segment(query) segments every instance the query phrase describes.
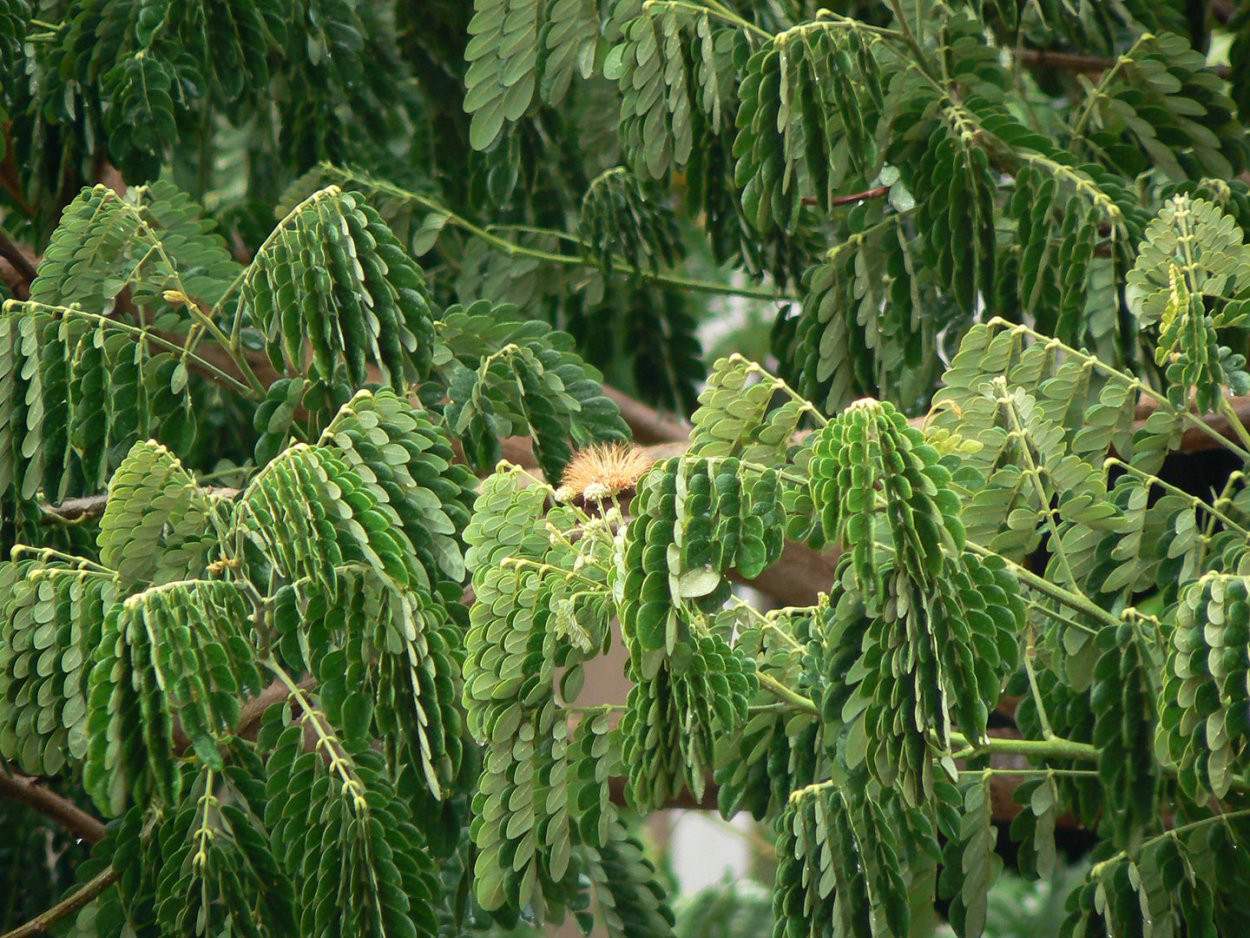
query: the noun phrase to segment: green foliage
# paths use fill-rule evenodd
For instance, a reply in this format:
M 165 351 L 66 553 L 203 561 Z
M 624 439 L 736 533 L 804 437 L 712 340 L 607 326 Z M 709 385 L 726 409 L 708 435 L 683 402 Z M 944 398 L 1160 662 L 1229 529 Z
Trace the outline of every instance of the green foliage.
M 607 276 L 612 275 L 615 252 L 619 251 L 632 267 L 641 270 L 646 266 L 656 273 L 662 264 L 670 265 L 683 254 L 675 219 L 665 208 L 648 200 L 639 182 L 628 170 L 618 167 L 604 173 L 593 181 L 583 200 L 578 225 L 580 236 Z
M 991 933 L 1001 918 L 1000 797 L 1013 784 L 1018 871 L 1064 889 L 1056 829 L 1079 824 L 1094 847 L 1069 900 L 1064 934 L 1240 934 L 1250 910 L 1246 576 L 1250 575 L 1250 439 L 1234 397 L 1250 392 L 1250 200 L 1245 187 L 1248 19 L 1214 4 L 818 3 L 697 0 L 481 0 L 466 2 L 0 0 L 0 277 L 0 759 L 113 819 L 92 858 L 55 864 L 84 885 L 56 927 L 75 935 L 495 935 L 562 922 L 620 937 L 683 934 L 632 814 L 711 794 L 727 819 L 742 810 L 777 830 L 774 935 L 908 935 L 932 925 L 935 895 L 959 938 Z M 682 425 L 621 400 L 633 395 L 691 419 L 689 446 L 650 454 L 588 448 Z M 592 668 L 620 648 L 629 695 L 601 703 Z M 1179 478 L 1176 450 L 1220 448 L 1212 483 Z M 23 823 L 0 854 L 28 863 L 33 826 Z M 733 350 L 762 349 L 767 328 L 776 377 Z M 764 608 L 740 581 L 796 604 Z M 729 355 L 707 368 L 705 344 Z
M 298 713 L 286 714 L 276 708 L 270 711 L 261 733 L 267 735 L 271 753 L 266 763 L 265 818 L 278 867 L 298 886 L 299 930 L 310 935 L 365 935 L 372 934 L 437 935 L 432 906 L 437 896 L 433 864 L 422 848 L 420 832 L 413 825 L 407 805 L 395 793 L 379 754 L 352 746 L 325 726 L 323 713 L 301 699 Z M 319 743 L 314 751 L 306 751 L 303 742 L 306 725 L 311 728 Z M 325 843 L 339 844 L 341 852 L 324 850 Z
M 202 492 L 178 461 L 163 447 L 147 443 L 136 443 L 110 479 L 107 505 L 100 521 L 99 543 L 101 563 L 117 572 L 126 586 L 149 583 L 156 585 L 178 580 L 196 579 L 206 574 L 211 549 L 218 543 L 214 523 L 214 499 Z
M 538 322 L 522 319 L 513 306 L 493 307 L 485 300 L 465 308 L 453 307 L 446 311 L 440 335 L 442 343 L 435 360 L 435 369 L 445 383 L 450 400 L 443 417 L 451 431 L 462 439 L 471 464 L 479 469 L 491 468 L 502 458 L 501 440 L 511 436 L 531 436 L 535 456 L 549 479 L 557 479 L 572 453 L 569 443 L 579 446 L 625 439 L 628 432 L 616 406 L 601 392 L 598 372 L 573 353 L 571 337 Z
M 185 193 L 164 180 L 131 191 L 123 198 L 102 184 L 85 190 L 65 207 L 58 226 L 47 247 L 31 290 L 32 301 L 78 307 L 90 313 L 108 313 L 125 287 L 132 288 L 128 300 L 142 307 L 160 303 L 172 289 L 212 305 L 239 270 L 211 222 L 203 218 L 201 208 Z
M 176 451 L 187 448 L 195 432 L 195 417 L 187 390 L 187 365 L 175 354 L 145 335 L 135 336 L 107 325 L 103 319 L 58 307 L 8 301 L 0 314 L 0 385 L 6 390 L 7 419 L 0 423 L 0 486 L 9 504 L 9 519 L 15 519 L 20 501 L 30 502 L 41 490 L 54 500 L 101 490 L 131 445 L 154 434 Z
M 3 722 L 0 732 L 0 753 L 28 774 L 49 775 L 58 774 L 69 759 L 81 760 L 87 752 L 91 664 L 102 639 L 102 625 L 106 611 L 119 599 L 116 584 L 85 569 L 52 565 L 36 560 L 17 560 L 0 564 L 0 623 L 5 639 L 0 660 L 0 699 L 4 701 Z
M 155 900 L 157 923 L 164 933 L 197 933 L 218 929 L 229 934 L 261 935 L 280 932 L 292 919 L 294 909 L 291 883 L 282 873 L 266 839 L 263 817 L 257 812 L 265 791 L 260 780 L 233 767 L 221 776 L 208 769 L 195 778 L 180 809 L 162 821 L 154 833 L 162 852 L 162 863 L 156 885 Z
M 774 893 L 775 936 L 824 935 L 905 935 L 911 925 L 906 883 L 900 871 L 901 845 L 890 825 L 893 805 L 887 800 L 882 803 L 830 782 L 796 790 L 778 821 L 778 847 L 777 888 Z
M 1245 700 L 1246 643 L 1239 641 L 1239 631 L 1245 628 L 1245 585 L 1242 578 L 1216 574 L 1205 576 L 1185 588 L 1180 604 L 1177 623 L 1168 640 L 1166 665 L 1163 672 L 1158 736 L 1169 760 L 1177 766 L 1179 782 L 1189 796 L 1198 801 L 1207 791 L 1221 798 L 1226 796 L 1232 783 L 1231 767 L 1241 763 L 1247 734 Z
M 345 366 L 349 380 L 358 386 L 367 380 L 367 363 L 378 365 L 383 381 L 398 389 L 426 377 L 433 354 L 433 321 L 423 275 L 375 210 L 352 194 L 330 187 L 313 194 L 293 210 L 260 249 L 243 282 L 241 300 L 266 338 L 268 354 L 276 370 L 334 380 L 337 366 Z
M 1234 106 L 1216 76 L 1207 69 L 1205 60 L 1182 36 L 1166 33 L 1156 36 L 1148 33 L 1141 36 L 1091 90 L 1072 128 L 1074 149 L 1090 151 L 1131 177 L 1154 165 L 1176 180 L 1201 175 L 1229 179 L 1244 167 L 1246 156 L 1244 134 L 1233 116 Z

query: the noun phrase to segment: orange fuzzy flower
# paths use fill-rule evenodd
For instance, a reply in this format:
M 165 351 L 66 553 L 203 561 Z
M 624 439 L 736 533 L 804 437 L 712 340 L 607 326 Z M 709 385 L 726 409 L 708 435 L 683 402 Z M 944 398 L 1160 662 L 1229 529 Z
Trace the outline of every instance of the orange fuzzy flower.
M 579 497 L 588 502 L 600 502 L 627 489 L 632 488 L 653 463 L 644 450 L 625 444 L 599 444 L 577 452 L 565 469 L 557 495 L 563 502 Z

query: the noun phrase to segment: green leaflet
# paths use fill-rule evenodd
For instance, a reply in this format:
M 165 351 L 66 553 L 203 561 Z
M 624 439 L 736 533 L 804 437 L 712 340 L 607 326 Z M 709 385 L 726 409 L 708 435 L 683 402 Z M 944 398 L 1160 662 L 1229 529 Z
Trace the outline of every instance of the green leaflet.
M 1245 357 L 1220 344 L 1217 329 L 1244 325 L 1246 288 L 1250 280 L 1250 250 L 1234 220 L 1209 201 L 1178 195 L 1168 201 L 1148 227 L 1138 258 L 1128 277 L 1127 296 L 1142 325 L 1159 325 L 1159 339 L 1155 352 L 1156 363 L 1166 369 L 1169 397 L 1177 407 L 1184 407 L 1192 391 L 1199 409 L 1214 410 L 1226 386 L 1238 394 L 1250 390 L 1250 376 L 1245 371 Z
M 924 255 L 938 282 L 944 286 L 962 309 L 971 311 L 979 295 L 989 295 L 993 287 L 996 238 L 994 219 L 994 180 L 987 153 L 970 142 L 976 118 L 955 103 L 941 108 L 920 160 L 908 182 L 910 191 L 925 195 L 917 205 L 916 223 L 924 233 Z
M 260 679 L 248 631 L 252 605 L 240 588 L 228 582 L 199 580 L 170 583 L 135 595 L 108 608 L 91 677 L 84 785 L 100 810 L 114 816 L 122 812 L 130 799 L 144 804 L 151 798 L 170 808 L 181 798 L 182 784 L 174 738 L 175 717 L 198 756 L 210 769 L 223 767 L 217 740 L 233 729 L 238 717 L 242 692 L 259 693 Z
M 604 716 L 585 714 L 575 736 L 561 702 L 575 701 L 583 679 L 581 663 L 604 650 L 611 614 L 608 584 L 613 536 L 600 520 L 570 507 L 546 508 L 550 490 L 540 485 L 522 486 L 522 472 L 514 468 L 496 473 L 484 482 L 466 538 L 476 600 L 471 610 L 464 673 L 464 700 L 470 733 L 486 747 L 473 801 L 472 837 L 478 849 L 474 888 L 479 902 L 487 909 L 522 909 L 529 904 L 546 919 L 558 919 L 564 908 L 579 909 L 581 888 L 578 879 L 596 849 L 608 849 L 616 811 L 608 799 L 608 774 L 616 762 L 614 734 Z M 557 537 L 547 534 L 544 525 L 569 534 Z
M 1002 867 L 1003 861 L 995 852 L 997 834 L 993 822 L 993 812 L 988 775 L 957 789 L 947 783 L 942 787 L 949 789 L 946 800 L 957 805 L 960 811 L 946 811 L 939 814 L 942 832 L 947 838 L 939 887 L 941 894 L 952 899 L 949 921 L 957 935 L 972 938 L 981 934 L 985 925 L 988 894 Z
M 780 556 L 784 518 L 780 495 L 781 475 L 776 469 L 740 461 L 736 458 L 686 458 L 657 463 L 639 484 L 633 504 L 634 518 L 627 530 L 620 569 L 623 597 L 620 609 L 622 631 L 630 647 L 631 665 L 642 680 L 649 680 L 665 662 L 681 671 L 705 627 L 697 620 L 721 607 L 728 593 L 727 573 L 736 569 L 747 579 L 758 575 Z
M 924 802 L 935 792 L 934 757 L 945 749 L 953 728 L 970 740 L 983 737 L 989 709 L 997 701 L 1004 676 L 1015 666 L 1018 637 L 1024 625 L 1024 607 L 1015 578 L 997 556 L 986 562 L 964 551 L 965 536 L 949 472 L 938 463 L 937 452 L 888 405 L 865 399 L 849 408 L 816 435 L 811 466 L 812 496 L 829 537 L 836 537 L 849 549 L 842 573 L 855 598 L 839 600 L 826 647 L 843 648 L 830 663 L 848 654 L 857 658 L 843 680 L 856 688 L 837 717 L 851 725 L 844 756 L 852 767 L 863 761 L 883 786 L 898 786 L 909 805 Z M 837 711 L 826 701 L 825 712 L 831 716 Z
M 1000 696 L 1003 679 L 1016 665 L 1025 609 L 1016 580 L 997 559 L 984 563 L 968 553 L 949 567 L 930 589 L 934 592 L 910 597 L 903 591 L 892 603 L 898 611 L 871 612 L 875 603 L 851 585 L 855 581 L 849 567 L 842 570 L 847 592 L 836 604 L 836 614 L 826 623 L 826 660 L 831 667 L 829 692 L 822 709 L 835 732 L 845 723 L 849 733 L 840 745 L 845 759 L 853 767 L 863 762 L 883 786 L 896 787 L 909 804 L 920 804 L 933 796 L 940 771 L 949 775 L 954 765 L 947 759 L 935 765 L 949 745 L 950 732 L 957 730 L 970 740 L 985 736 L 989 711 Z M 881 572 L 885 582 L 906 579 L 887 567 Z
M 1165 32 L 1158 35 L 1143 34 L 1090 91 L 1082 108 L 1074 114 L 1072 147 L 1079 153 L 1086 152 L 1127 176 L 1135 176 L 1151 165 L 1158 166 L 1174 180 L 1204 176 L 1231 178 L 1246 164 L 1246 145 L 1233 114 L 1235 107 L 1215 74 L 1206 68 L 1205 59 L 1182 36 Z
M 413 823 L 406 801 L 397 795 L 380 754 L 352 746 L 336 735 L 325 714 L 305 699 L 296 716 L 277 707 L 268 710 L 261 732 L 262 748 L 269 751 L 264 819 L 278 866 L 295 883 L 299 933 L 316 937 L 382 935 L 434 937 L 438 932 L 433 906 L 437 898 L 437 880 L 432 862 Z M 304 724 L 311 725 L 319 744 L 314 752 L 304 749 Z M 340 849 L 326 850 L 325 844 L 337 844 Z
M 628 772 L 626 796 L 630 804 L 639 810 L 656 809 L 687 790 L 700 799 L 714 762 L 714 740 L 720 733 L 735 733 L 747 721 L 747 703 L 757 689 L 753 663 L 743 659 L 720 635 L 702 635 L 690 642 L 687 664 L 680 670 L 670 665 L 661 666 L 654 676 L 644 680 L 634 671 L 635 685 L 631 688 L 620 730 L 623 738 L 622 758 Z
M 521 120 L 537 96 L 546 104 L 557 105 L 565 98 L 574 77 L 589 78 L 599 37 L 599 19 L 596 0 L 474 0 L 474 15 L 468 26 L 470 39 L 464 53 L 468 64 L 464 109 L 472 115 L 470 138 L 473 148 L 487 150 L 500 138 L 506 124 Z
M 1021 846 L 1018 861 L 1021 873 L 1044 881 L 1054 875 L 1056 860 L 1055 829 L 1059 807 L 1059 794 L 1054 775 L 1049 774 L 1039 779 L 1024 779 L 1013 795 L 1013 801 L 1023 807 L 1012 821 L 1010 831 L 1012 840 Z
M 680 259 L 684 253 L 676 221 L 671 212 L 663 203 L 647 196 L 637 178 L 624 167 L 616 167 L 594 178 L 583 199 L 578 224 L 579 237 L 588 246 L 590 255 L 600 264 L 606 277 L 611 275 L 616 253 L 622 255 L 629 264 L 638 269 L 648 267 L 654 273 Z
M 458 535 L 468 525 L 476 481 L 467 467 L 455 464 L 453 450 L 444 432 L 413 406 L 388 388 L 376 392 L 360 391 L 341 409 L 322 434 L 320 445 L 335 447 L 349 466 L 380 488 L 399 518 L 403 532 L 411 543 L 424 578 L 418 582 L 422 589 L 437 590 L 445 585 L 458 586 L 466 576 Z
M 257 474 L 236 505 L 234 527 L 255 543 L 276 572 L 289 582 L 308 581 L 311 587 L 325 592 L 332 599 L 336 594 L 336 568 L 345 563 L 358 564 L 401 587 L 428 587 L 429 580 L 396 510 L 368 467 L 354 469 L 334 446 L 300 444 L 287 450 Z
M 130 300 L 141 308 L 167 302 L 163 295 L 168 289 L 178 291 L 209 306 L 216 303 L 240 269 L 198 204 L 171 183 L 163 180 L 130 189 L 124 197 L 102 185 L 86 188 L 66 206 L 38 269 L 38 276 L 30 289 L 32 302 L 79 307 L 90 313 L 109 313 L 122 289 L 131 286 Z
M 811 714 L 767 710 L 751 713 L 739 733 L 718 735 L 714 742 L 715 778 L 718 785 L 718 807 L 723 817 L 731 817 L 741 810 L 747 810 L 758 820 L 773 816 L 784 806 L 791 792 L 816 782 L 829 773 L 824 741 L 825 721 Z M 827 606 L 815 610 L 780 610 L 768 615 L 766 622 L 742 612 L 732 624 L 739 652 L 756 663 L 758 673 L 767 675 L 820 703 L 827 672 L 821 668 L 822 634 L 814 625 Z
M 1103 627 L 1095 640 L 1100 652 L 1095 668 L 1089 703 L 1095 715 L 1093 741 L 1099 750 L 1098 768 L 1104 802 L 1108 809 L 1103 822 L 1112 842 L 1126 848 L 1138 842 L 1143 834 L 1158 830 L 1161 774 L 1153 752 L 1157 720 L 1156 711 L 1157 680 L 1151 672 L 1154 660 L 1140 625 L 1126 622 L 1116 627 Z
M 1175 279 L 1180 278 L 1187 293 L 1198 294 L 1221 300 L 1242 294 L 1250 283 L 1250 248 L 1245 245 L 1244 236 L 1232 217 L 1207 199 L 1176 195 L 1169 199 L 1148 226 L 1135 264 L 1128 276 L 1127 296 L 1131 307 L 1144 325 L 1153 325 L 1166 317 L 1168 308 L 1174 303 Z
M 535 455 L 549 480 L 557 479 L 572 454 L 570 443 L 580 448 L 592 443 L 625 440 L 629 432 L 615 404 L 603 394 L 600 374 L 572 351 L 573 338 L 538 321 L 522 319 L 515 307 L 480 301 L 468 307 L 449 307 L 439 328 L 440 347 L 435 360 L 435 370 L 446 384 L 449 401 L 443 420 L 450 433 L 462 440 L 470 464 L 479 469 L 493 468 L 502 456 L 501 439 L 517 435 L 531 435 Z
M 1070 344 L 1080 343 L 1091 266 L 1101 216 L 1114 225 L 1120 218 L 1083 186 L 1084 179 L 1076 172 L 1046 174 L 1055 164 L 1039 161 L 1028 163 L 1017 172 L 1015 188 L 1007 209 L 1016 220 L 1020 255 L 1017 293 L 1020 309 L 1035 316 L 1038 330 L 1055 336 Z
M 369 364 L 378 366 L 383 381 L 398 390 L 427 376 L 433 352 L 433 316 L 422 270 L 409 257 L 380 216 L 360 196 L 329 185 L 303 201 L 272 234 L 255 256 L 243 283 L 240 300 L 265 338 L 269 358 L 280 373 L 314 376 L 332 382 L 340 365 L 357 387 L 367 382 Z
M 940 576 L 946 557 L 960 554 L 965 540 L 958 499 L 950 486 L 950 472 L 939 463 L 938 454 L 891 404 L 865 399 L 851 405 L 815 435 L 811 468 L 811 492 L 827 536 L 838 540 L 850 549 L 859 586 L 869 599 L 883 599 L 888 589 L 877 575 L 877 528 L 883 527 L 901 573 L 917 585 L 930 583 Z M 878 503 L 878 489 L 885 495 Z
M 791 232 L 798 220 L 802 194 L 810 194 L 827 213 L 838 190 L 847 181 L 864 183 L 874 178 L 880 168 L 875 129 L 884 103 L 882 76 L 874 55 L 875 36 L 819 20 L 784 32 L 767 41 L 751 58 L 738 92 L 742 102 L 737 115 L 738 134 L 734 144 L 735 183 L 742 191 L 742 205 L 752 224 L 763 233 L 775 227 Z
M 8 302 L 0 316 L 0 431 L 0 500 L 12 489 L 19 500 L 31 501 L 41 487 L 49 500 L 100 492 L 133 443 L 155 436 L 179 454 L 186 452 L 194 441 L 196 426 L 188 383 L 188 357 L 177 342 L 190 324 L 185 304 L 218 300 L 239 269 L 196 205 L 169 182 L 131 188 L 124 199 L 103 185 L 85 189 L 67 205 L 32 284 L 30 302 Z M 127 310 L 114 310 L 115 300 L 127 290 Z
M 979 449 L 962 457 L 956 485 L 966 499 L 961 515 L 969 538 L 1018 563 L 1035 550 L 1044 536 L 1052 536 L 1049 576 L 1059 583 L 1085 583 L 1092 590 L 1100 587 L 1086 577 L 1087 570 L 1072 560 L 1070 545 L 1082 547 L 1080 539 L 1123 533 L 1122 518 L 1108 502 L 1103 466 L 1073 454 L 1070 440 L 1036 399 L 1022 388 L 1008 389 L 1005 379 L 995 379 L 978 397 L 966 400 L 957 433 Z
M 56 775 L 72 760 L 82 759 L 88 744 L 89 674 L 100 643 L 106 611 L 121 597 L 116 582 L 98 573 L 45 562 L 24 560 L 0 563 L 0 753 L 31 775 Z
M 112 471 L 135 442 L 157 436 L 176 453 L 187 450 L 195 435 L 195 419 L 187 386 L 177 387 L 172 381 L 180 366 L 179 359 L 156 343 L 70 309 L 9 300 L 0 312 L 0 390 L 6 401 L 0 408 L 0 496 L 12 504 L 33 501 L 40 492 L 51 502 L 104 490 Z
M 1159 708 L 1158 742 L 1177 769 L 1180 785 L 1187 795 L 1198 802 L 1212 793 L 1218 799 L 1226 796 L 1234 778 L 1246 774 L 1245 748 L 1249 737 L 1247 675 L 1250 669 L 1244 636 L 1250 621 L 1245 579 L 1239 576 L 1208 574 L 1186 586 L 1181 595 L 1176 624 L 1168 639 Z
M 214 498 L 200 489 L 178 460 L 159 444 L 137 442 L 109 480 L 108 501 L 100 523 L 98 539 L 102 564 L 116 570 L 127 588 L 139 584 L 159 585 L 174 580 L 195 579 L 204 576 L 212 553 L 219 545 Z
M 932 429 L 975 438 L 995 412 L 983 402 L 996 377 L 1005 377 L 1008 388 L 1029 388 L 1044 416 L 1061 427 L 1072 451 L 1099 469 L 1110 450 L 1147 472 L 1158 471 L 1167 452 L 1178 445 L 1185 422 L 1179 410 L 1159 395 L 1150 395 L 1158 405 L 1140 429 L 1133 426 L 1142 385 L 1129 375 L 1108 367 L 1089 354 L 1043 336 L 1028 328 L 996 319 L 970 328 L 943 378 L 944 386 L 934 395 Z
M 1120 852 L 1094 865 L 1084 883 L 1070 894 L 1067 904 L 1067 916 L 1060 933 L 1065 938 L 1085 938 L 1113 934 L 1152 933 L 1175 934 L 1182 928 L 1204 935 L 1237 934 L 1245 909 L 1241 898 L 1250 869 L 1245 859 L 1245 848 L 1250 833 L 1243 813 L 1229 820 L 1202 812 L 1186 825 L 1146 841 L 1132 859 Z
M 795 790 L 777 819 L 778 861 L 773 899 L 775 918 L 774 938 L 833 938 L 844 934 L 872 938 L 907 934 L 910 926 L 906 856 L 901 838 L 907 831 L 897 824 L 895 799 L 871 797 L 855 790 L 855 785 L 828 781 Z
M 792 467 L 800 477 L 806 473 L 811 456 L 810 437 L 801 440 L 800 427 L 813 422 L 820 424 L 826 419 L 810 402 L 800 396 L 780 379 L 769 374 L 757 365 L 736 354 L 717 361 L 699 398 L 699 407 L 694 414 L 688 455 L 713 458 L 728 457 L 779 469 Z M 782 499 L 786 512 L 786 536 L 792 540 L 806 540 L 815 547 L 824 541 L 818 513 L 813 510 L 808 486 L 783 476 L 780 480 Z
M 462 752 L 462 719 L 455 705 L 459 694 L 461 637 L 443 601 L 422 590 L 405 591 L 369 570 L 350 566 L 337 569 L 333 592 L 285 587 L 274 596 L 273 621 L 286 661 L 299 662 L 317 679 L 321 704 L 346 741 L 355 745 L 382 738 L 391 768 L 410 764 L 435 799 L 445 798 L 458 774 Z M 304 602 L 298 593 L 312 593 Z
M 294 890 L 273 855 L 263 821 L 265 808 L 264 773 L 257 757 L 249 753 L 245 757 L 236 746 L 231 754 L 236 763 L 219 772 L 201 771 L 187 785 L 187 796 L 179 806 L 161 821 L 154 835 L 162 853 L 155 870 L 155 903 L 157 919 L 164 934 L 223 934 L 261 937 L 285 933 L 294 919 Z
M 628 832 L 623 822 L 617 821 L 612 827 L 609 837 L 600 848 L 587 850 L 592 888 L 609 934 L 614 938 L 664 938 L 673 934 L 674 917 L 664 888 L 651 861 L 645 856 L 640 841 Z
M 854 398 L 874 391 L 907 407 L 924 394 L 938 365 L 933 339 L 940 323 L 923 301 L 916 276 L 915 250 L 897 214 L 870 224 L 871 215 L 858 210 L 851 214 L 848 237 L 825 255 L 823 263 L 808 270 L 803 282 L 805 293 L 788 362 L 800 392 L 827 412 L 837 412 Z
M 632 0 L 618 2 L 612 16 L 619 27 L 619 37 L 602 64 L 605 77 L 617 81 L 621 91 L 620 132 L 622 148 L 634 170 L 656 180 L 666 177 L 670 170 L 684 167 L 692 157 L 699 106 L 695 77 L 691 72 L 685 56 L 689 33 L 699 16 L 692 11 L 661 5 L 650 7 Z
M 268 80 L 267 58 L 286 28 L 282 0 L 236 0 L 172 2 L 168 0 L 124 0 L 115 4 L 92 1 L 77 5 L 65 20 L 62 53 L 64 74 L 85 82 L 99 82 L 103 122 L 112 156 L 129 180 L 154 178 L 180 136 L 179 122 L 187 119 L 200 97 L 210 97 L 225 110 L 235 114 L 241 105 L 254 99 Z

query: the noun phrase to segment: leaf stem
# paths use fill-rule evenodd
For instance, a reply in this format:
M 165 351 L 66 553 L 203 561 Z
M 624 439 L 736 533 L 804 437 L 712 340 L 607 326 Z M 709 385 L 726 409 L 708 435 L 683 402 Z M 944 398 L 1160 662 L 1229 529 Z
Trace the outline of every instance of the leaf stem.
M 1245 462 L 1250 462 L 1250 436 L 1246 439 L 1245 446 L 1235 444 L 1197 415 L 1188 410 L 1178 410 L 1166 396 L 1138 379 L 1130 376 L 1103 362 L 1095 356 L 1067 345 L 1059 340 L 1041 333 L 1028 326 L 1012 322 L 996 315 L 985 324 L 991 329 L 1001 329 L 1030 337 L 1081 361 L 1087 366 L 1114 380 L 1122 382 L 1132 390 L 1153 400 L 1161 411 L 1169 412 L 1218 443 L 1222 447 L 1232 450 Z M 1233 414 L 1233 423 L 1245 429 L 1229 403 L 1225 415 Z
M 798 710 L 816 716 L 820 715 L 819 709 L 811 699 L 787 687 L 765 672 L 756 672 L 761 688 L 787 704 Z
M 1218 408 L 1218 412 L 1225 417 L 1241 444 L 1246 450 L 1250 452 L 1250 431 L 1247 430 L 1240 417 L 1236 412 L 1227 396 L 1221 393 Z
M 398 200 L 413 203 L 429 211 L 445 216 L 449 224 L 494 247 L 509 257 L 526 257 L 556 265 L 600 269 L 599 263 L 588 256 L 560 254 L 529 247 L 502 237 L 469 221 L 433 199 L 357 172 L 323 163 L 321 168 L 329 174 L 337 175 L 346 184 L 353 184 L 376 190 Z M 655 273 L 645 268 L 630 264 L 623 258 L 613 258 L 614 270 L 663 286 L 669 286 L 694 292 L 778 301 L 790 300 L 769 287 L 740 287 L 672 275 Z M 563 232 L 532 229 L 568 241 L 575 242 L 584 249 L 584 242 Z
M 1225 823 L 1234 819 L 1250 817 L 1250 807 L 1221 814 L 1216 814 L 1167 831 L 1144 841 L 1135 849 L 1134 854 L 1139 856 L 1152 845 L 1167 838 L 1175 838 L 1206 826 L 1219 822 Z M 1128 857 L 1127 851 L 1122 851 L 1093 866 L 1088 873 L 1088 879 L 1098 878 L 1104 869 L 1120 862 Z
M 1034 590 L 1070 608 L 1083 613 L 1109 626 L 1119 626 L 1121 619 L 1081 595 L 1058 586 L 1041 577 L 1024 567 L 972 541 L 967 541 L 966 548 L 971 552 L 981 557 L 997 557 L 1004 562 L 1019 579 Z
M 953 754 L 951 758 L 964 758 L 972 755 L 987 754 L 1004 754 L 1021 755 L 1039 758 L 1059 758 L 1095 762 L 1099 759 L 1099 750 L 1094 745 L 1056 737 L 1044 740 L 1017 739 L 997 737 L 989 737 L 978 743 L 974 743 L 961 734 L 953 731 L 950 735 L 952 744 L 963 746 L 961 750 Z
M 769 40 L 773 38 L 772 34 L 737 14 L 727 7 L 715 0 L 709 0 L 709 6 L 701 5 L 680 0 L 646 0 L 642 9 L 644 13 L 654 8 L 659 7 L 683 10 L 704 15 L 713 16 L 725 22 L 738 26 L 763 38 Z
M 269 657 L 263 663 L 283 684 L 304 713 L 318 738 L 317 749 L 324 747 L 329 757 L 331 770 L 340 776 L 344 791 L 351 795 L 354 806 L 363 811 L 368 810 L 360 783 L 356 780 L 349 761 L 337 736 L 329 730 L 320 718 L 321 712 L 311 704 L 301 688 L 275 659 Z
M 1145 482 L 1149 485 L 1156 485 L 1173 495 L 1183 499 L 1195 509 L 1207 513 L 1211 518 L 1222 522 L 1231 529 L 1250 539 L 1250 531 L 1217 508 L 1218 500 L 1210 504 L 1159 477 L 1146 472 L 1135 466 L 1116 457 L 1109 457 L 1104 462 L 1104 467 L 1118 466 L 1126 472 Z
M 99 314 L 71 307 L 54 306 L 31 301 L 10 300 L 5 305 L 6 311 L 13 306 L 21 305 L 28 308 L 44 310 L 63 316 L 74 316 L 97 322 L 105 327 L 141 337 L 168 350 L 185 356 L 205 371 L 246 397 L 253 397 L 256 391 L 221 369 L 175 342 L 170 341 L 157 334 L 137 326 Z M 264 389 L 260 387 L 262 394 Z

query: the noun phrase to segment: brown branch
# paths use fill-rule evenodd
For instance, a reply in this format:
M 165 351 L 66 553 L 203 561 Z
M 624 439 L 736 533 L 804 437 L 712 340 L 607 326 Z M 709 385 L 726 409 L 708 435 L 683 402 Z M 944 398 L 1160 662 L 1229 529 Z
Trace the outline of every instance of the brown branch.
M 829 206 L 840 206 L 854 204 L 867 200 L 885 197 L 889 191 L 889 186 L 881 186 L 868 189 L 860 192 L 833 197 L 829 202 Z M 802 197 L 801 202 L 805 205 L 814 206 L 822 204 L 821 200 L 814 197 Z
M 275 680 L 256 696 L 247 700 L 242 706 L 234 730 L 234 735 L 243 738 L 254 738 L 256 725 L 269 707 L 282 702 L 289 696 L 290 692 L 280 680 Z M 180 755 L 186 752 L 192 745 L 176 718 L 173 730 L 175 751 Z M 296 683 L 301 690 L 312 690 L 316 685 L 316 679 L 309 676 Z
M 1116 64 L 1116 60 L 1110 58 L 1038 49 L 1020 49 L 1015 51 L 1016 58 L 1024 64 L 1032 67 L 1053 68 L 1089 75 L 1098 75 L 1110 69 Z M 1229 78 L 1229 70 L 1227 66 L 1213 66 L 1210 70 L 1221 78 Z
M 89 843 L 96 843 L 104 837 L 105 827 L 103 823 L 80 808 L 71 801 L 41 785 L 37 779 L 0 769 L 0 796 L 19 802 L 56 821 L 71 834 Z
M 102 893 L 118 879 L 118 873 L 111 866 L 57 904 L 21 926 L 8 932 L 0 938 L 25 938 L 49 933 L 54 925 L 84 906 Z
M 4 229 L 0 228 L 0 258 L 6 261 L 13 271 L 13 278 L 6 278 L 15 297 L 20 300 L 29 299 L 31 286 L 37 274 L 35 264 L 25 251 L 15 243 Z
M 675 415 L 662 413 L 610 386 L 605 385 L 604 390 L 607 397 L 617 404 L 623 418 L 631 429 L 635 442 L 643 445 L 668 442 L 680 442 L 688 439 L 692 426 L 688 421 Z
M 103 515 L 107 505 L 108 496 L 106 493 L 92 496 L 70 498 L 56 504 L 40 504 L 42 514 L 41 524 L 75 524 L 97 519 Z M 239 493 L 238 489 L 223 487 L 207 487 L 202 490 L 211 495 L 224 498 L 235 498 Z

